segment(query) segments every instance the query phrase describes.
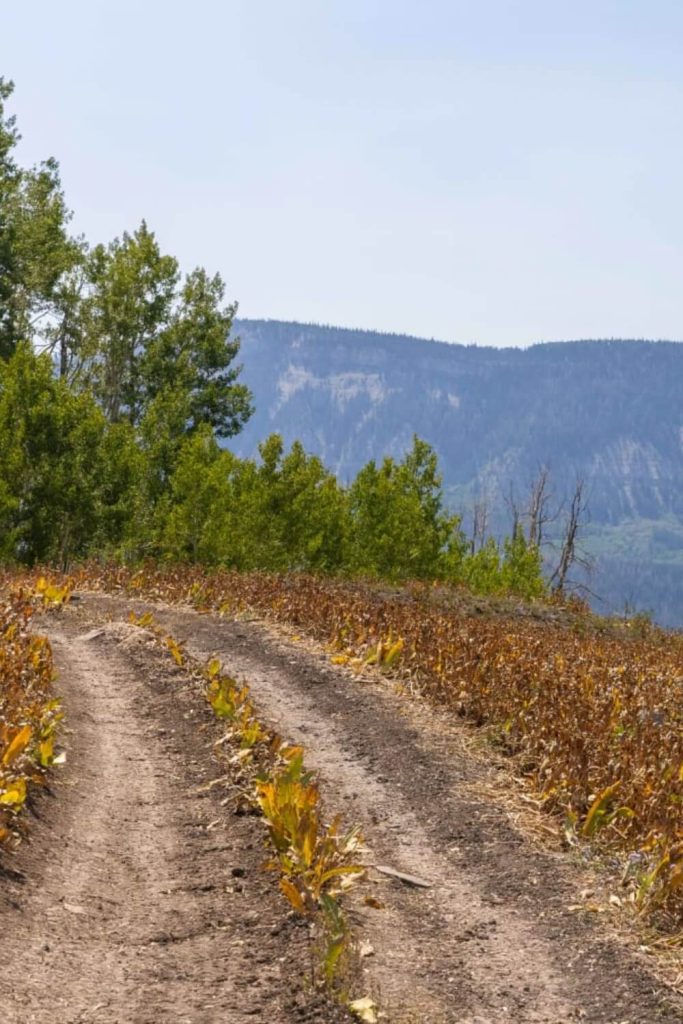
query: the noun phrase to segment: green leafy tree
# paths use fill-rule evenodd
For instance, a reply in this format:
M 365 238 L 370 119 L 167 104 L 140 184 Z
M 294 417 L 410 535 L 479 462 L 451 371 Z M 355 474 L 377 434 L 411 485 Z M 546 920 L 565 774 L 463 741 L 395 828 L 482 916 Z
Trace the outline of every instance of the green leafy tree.
M 132 427 L 128 423 L 107 424 L 100 449 L 101 469 L 97 478 L 98 496 L 98 520 L 97 529 L 87 545 L 87 553 L 129 561 L 134 560 L 138 552 L 141 524 L 144 520 L 145 506 L 143 499 L 143 486 L 147 465 L 147 461 Z
M 442 577 L 449 567 L 453 568 L 463 545 L 459 518 L 444 512 L 442 490 L 436 455 L 427 443 L 415 437 L 411 449 L 400 463 L 387 456 L 379 467 L 372 460 L 359 472 L 349 491 L 349 530 L 348 563 L 352 571 L 389 579 Z
M 219 564 L 229 553 L 228 538 L 236 510 L 231 477 L 234 466 L 238 460 L 228 452 L 220 449 L 209 426 L 205 425 L 188 438 L 181 447 L 167 494 L 160 503 L 157 519 L 159 523 L 160 549 L 164 556 L 174 561 L 189 561 L 212 565 Z
M 67 226 L 71 216 L 65 203 L 57 162 L 50 158 L 28 170 L 17 165 L 14 150 L 20 138 L 14 117 L 6 114 L 6 105 L 13 92 L 12 83 L 0 78 L 0 358 L 8 358 L 21 340 L 43 339 L 49 332 L 51 323 L 57 311 L 59 290 L 65 277 L 81 259 L 81 244 L 68 236 Z
M 86 262 L 85 283 L 73 346 L 80 365 L 79 377 L 91 386 L 110 422 L 125 420 L 138 428 L 150 414 L 158 425 L 161 406 L 173 407 L 178 436 L 186 435 L 207 422 L 219 438 L 237 434 L 252 412 L 248 387 L 238 381 L 240 367 L 233 365 L 239 350 L 239 341 L 229 338 L 236 306 L 223 304 L 225 288 L 219 276 L 210 277 L 203 269 L 196 269 L 182 281 L 176 259 L 162 254 L 156 238 L 143 221 L 138 230 L 92 250 Z
M 87 296 L 83 299 L 82 336 L 76 344 L 85 367 L 85 378 L 99 400 L 108 420 L 114 422 L 125 420 L 137 427 L 145 411 L 146 388 L 141 364 L 149 346 L 153 344 L 159 332 L 165 330 L 170 322 L 179 273 L 176 259 L 162 255 L 154 236 L 143 223 L 133 235 L 125 234 L 108 245 L 97 245 L 89 255 L 86 268 Z
M 261 465 L 257 473 L 256 486 L 257 504 L 254 510 L 255 536 L 261 538 L 270 567 L 287 570 L 300 569 L 331 571 L 341 566 L 346 513 L 345 500 L 335 478 L 323 465 L 319 458 L 307 454 L 299 442 L 295 442 L 286 455 L 281 435 L 274 434 L 260 445 Z
M 500 586 L 503 591 L 513 593 L 528 599 L 540 597 L 547 591 L 542 572 L 542 558 L 538 547 L 527 542 L 522 529 L 519 525 L 512 535 L 503 541 L 503 558 L 500 570 Z
M 481 594 L 492 594 L 502 591 L 501 558 L 499 547 L 494 538 L 490 537 L 475 552 L 468 555 L 462 562 L 458 581 L 464 583 L 474 591 Z
M 186 277 L 175 297 L 174 306 L 167 326 L 156 334 L 142 354 L 140 372 L 144 401 L 146 405 L 164 395 L 181 393 L 185 397 L 187 428 L 188 433 L 202 424 L 209 424 L 218 438 L 226 438 L 237 434 L 252 413 L 251 398 L 248 388 L 237 380 L 242 367 L 232 365 L 239 352 L 239 341 L 229 338 L 236 305 L 224 306 L 225 286 L 219 275 L 209 276 L 203 268 L 197 268 Z
M 167 494 L 158 505 L 163 526 L 160 531 L 162 553 L 169 558 L 228 565 L 242 569 L 333 571 L 341 566 L 345 518 L 345 498 L 335 479 L 316 457 L 307 455 L 298 442 L 286 454 L 280 435 L 273 435 L 260 446 L 261 461 L 241 460 L 219 448 L 209 428 L 205 426 L 188 438 L 182 446 Z
M 105 461 L 104 448 L 107 426 L 103 415 L 90 395 L 73 393 L 64 382 L 55 378 L 49 354 L 36 355 L 28 343 L 20 343 L 12 357 L 0 370 L 0 521 L 4 557 L 26 562 L 55 561 L 65 567 L 73 556 L 87 552 L 94 537 L 100 534 L 102 511 L 106 501 L 104 474 L 112 471 Z

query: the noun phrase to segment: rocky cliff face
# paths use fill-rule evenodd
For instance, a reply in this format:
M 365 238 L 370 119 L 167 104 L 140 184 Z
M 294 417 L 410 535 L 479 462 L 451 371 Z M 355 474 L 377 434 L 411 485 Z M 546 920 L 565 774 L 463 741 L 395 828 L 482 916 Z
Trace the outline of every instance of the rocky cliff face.
M 240 321 L 237 326 L 242 342 L 244 378 L 254 390 L 257 413 L 235 446 L 242 454 L 253 453 L 259 439 L 276 430 L 289 442 L 298 437 L 307 449 L 319 453 L 341 478 L 351 477 L 369 458 L 402 454 L 415 433 L 429 441 L 439 453 L 446 485 L 454 490 L 508 492 L 510 482 L 523 489 L 540 463 L 549 465 L 557 484 L 570 483 L 578 472 L 590 482 L 592 515 L 598 523 L 618 523 L 624 518 L 658 518 L 667 514 L 683 515 L 683 344 L 641 342 L 583 342 L 533 346 L 525 350 L 501 350 L 450 345 L 386 335 L 266 321 Z

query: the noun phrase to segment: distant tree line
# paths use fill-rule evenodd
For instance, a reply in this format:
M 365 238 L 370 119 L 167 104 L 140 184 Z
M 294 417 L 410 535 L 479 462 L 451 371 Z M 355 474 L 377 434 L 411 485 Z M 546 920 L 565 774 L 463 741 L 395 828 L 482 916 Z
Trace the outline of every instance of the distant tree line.
M 235 568 L 356 574 L 385 580 L 434 579 L 466 583 L 479 592 L 509 591 L 532 597 L 544 593 L 539 548 L 529 545 L 521 527 L 500 545 L 490 537 L 474 551 L 457 518 L 444 510 L 441 482 L 433 449 L 418 438 L 401 462 L 387 457 L 379 465 L 372 461 L 344 488 L 316 456 L 308 455 L 297 441 L 287 452 L 278 434 L 261 443 L 259 459 L 240 459 L 218 444 L 216 427 L 208 419 L 174 432 L 162 418 L 154 420 L 154 430 L 112 416 L 90 388 L 75 388 L 57 374 L 50 353 L 38 353 L 22 342 L 0 368 L 0 555 L 5 561 L 52 562 L 66 568 L 76 560 L 94 556 L 133 562 L 148 558 Z
M 342 486 L 320 461 L 295 442 L 287 452 L 278 434 L 260 444 L 258 459 L 240 459 L 218 443 L 237 434 L 252 413 L 251 394 L 239 379 L 238 342 L 230 337 L 236 306 L 224 303 L 224 283 L 200 267 L 183 277 L 175 259 L 164 254 L 145 223 L 109 243 L 90 246 L 84 239 L 72 237 L 57 165 L 52 159 L 30 169 L 16 163 L 17 129 L 4 109 L 13 87 L 0 78 L 0 559 L 29 563 L 53 562 L 67 568 L 76 560 L 94 556 L 133 561 L 149 558 L 251 569 L 296 570 L 358 574 L 387 580 L 436 579 L 466 583 L 482 592 L 510 591 L 532 597 L 544 593 L 539 542 L 515 522 L 511 536 L 500 543 L 485 537 L 474 547 L 464 535 L 460 519 L 445 510 L 436 454 L 418 437 L 402 460 L 370 461 L 348 486 Z

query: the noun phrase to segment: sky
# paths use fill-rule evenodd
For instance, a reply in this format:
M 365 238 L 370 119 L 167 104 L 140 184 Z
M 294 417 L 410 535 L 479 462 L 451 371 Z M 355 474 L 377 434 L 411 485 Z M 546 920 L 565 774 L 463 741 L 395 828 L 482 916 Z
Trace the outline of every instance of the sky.
M 187 271 L 198 264 L 221 274 L 243 317 L 301 320 L 501 346 L 565 339 L 614 337 L 683 338 L 683 4 L 678 0 L 521 0 L 299 0 L 118 0 L 34 0 L 20 3 L 1 0 L 0 74 L 16 83 L 11 105 L 23 137 L 19 154 L 25 164 L 56 156 L 77 232 L 98 243 L 135 229 L 143 218 Z

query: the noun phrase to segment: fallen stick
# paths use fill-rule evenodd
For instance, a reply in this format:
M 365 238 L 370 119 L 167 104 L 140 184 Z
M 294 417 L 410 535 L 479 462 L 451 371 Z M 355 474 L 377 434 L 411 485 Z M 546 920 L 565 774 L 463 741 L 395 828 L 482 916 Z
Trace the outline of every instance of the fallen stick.
M 390 867 L 381 865 L 375 865 L 375 870 L 384 874 L 395 878 L 407 884 L 417 887 L 428 888 L 432 887 L 432 883 L 424 879 L 398 871 Z

